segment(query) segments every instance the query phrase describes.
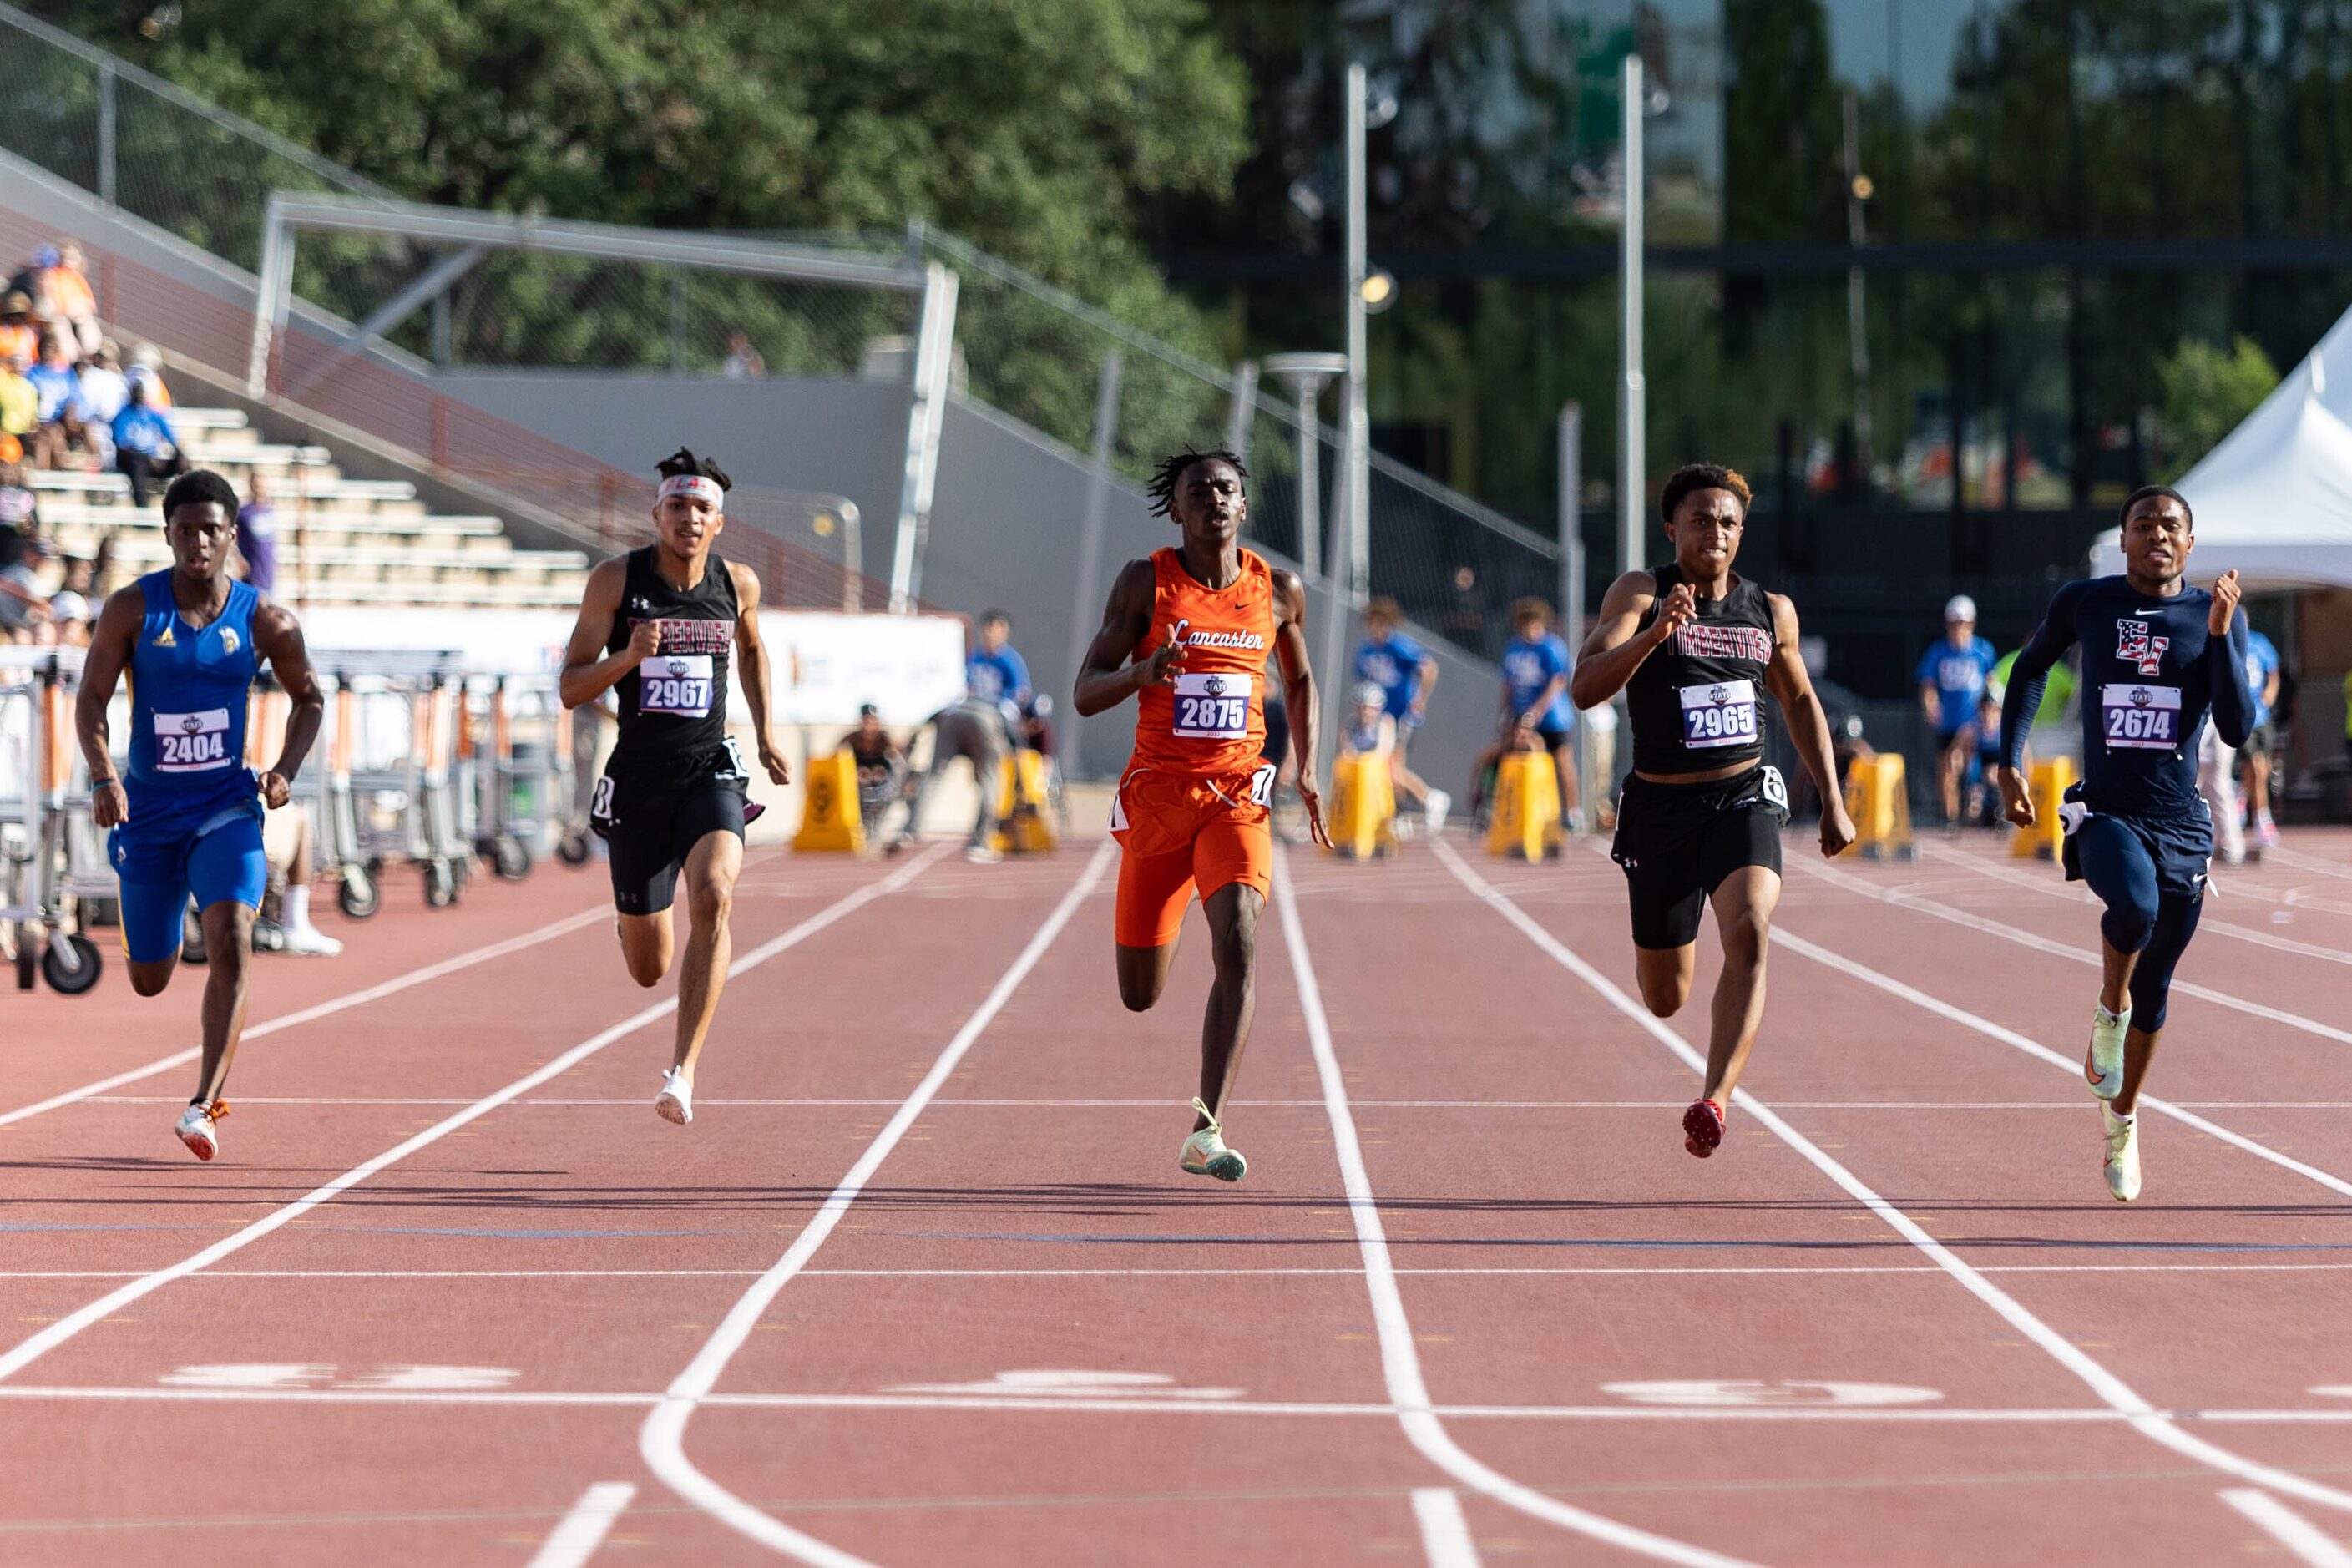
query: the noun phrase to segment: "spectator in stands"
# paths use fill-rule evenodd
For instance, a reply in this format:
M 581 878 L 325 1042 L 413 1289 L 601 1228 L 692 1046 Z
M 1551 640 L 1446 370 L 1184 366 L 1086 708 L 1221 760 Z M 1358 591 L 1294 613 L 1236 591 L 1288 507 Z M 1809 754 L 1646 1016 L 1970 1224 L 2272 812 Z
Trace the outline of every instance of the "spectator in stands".
M 53 551 L 47 541 L 37 534 L 22 537 L 22 553 L 15 562 L 0 568 L 0 628 L 11 633 L 11 640 L 28 641 L 34 627 L 46 626 L 49 618 L 48 595 L 41 576 Z
M 14 290 L 0 299 L 0 360 L 20 354 L 28 365 L 37 356 L 39 334 L 31 314 L 32 303 L 30 296 L 23 290 Z
M 59 590 L 49 601 L 49 618 L 57 632 L 59 645 L 86 648 L 89 643 L 90 612 L 87 596 L 69 590 Z
M 161 375 L 161 353 L 152 344 L 141 344 L 132 352 L 126 379 L 132 384 L 144 384 L 147 389 L 147 402 L 158 412 L 167 413 L 173 406 L 172 396 Z
M 9 559 L 0 559 L 0 566 L 13 563 L 14 545 L 5 543 L 16 536 L 37 531 L 39 524 L 37 498 L 26 483 L 22 462 L 24 454 L 22 444 L 14 437 L 0 435 L 0 543 L 10 552 Z
M 101 471 L 113 469 L 116 454 L 111 434 L 112 422 L 129 401 L 128 381 L 118 367 L 119 353 L 111 340 L 104 340 L 79 369 L 74 412 L 82 427 L 84 446 Z
M 727 354 L 722 368 L 722 375 L 729 380 L 762 379 L 767 374 L 763 359 L 751 344 L 747 334 L 739 329 L 730 333 Z
M 34 467 L 55 469 L 66 467 L 69 449 L 82 443 L 82 426 L 76 410 L 79 379 L 60 332 L 53 331 L 44 337 L 42 357 L 25 373 L 37 395 L 37 425 L 30 446 Z
M 148 403 L 150 383 L 133 378 L 131 384 L 130 401 L 114 420 L 112 435 L 117 452 L 117 468 L 130 479 L 133 505 L 142 509 L 147 505 L 149 486 L 157 479 L 168 479 L 184 471 L 186 465 L 175 433 L 166 416 Z
M 44 273 L 41 290 L 37 296 L 42 312 L 56 331 L 67 339 L 76 360 L 96 352 L 102 340 L 94 294 L 84 269 L 84 256 L 79 246 L 68 240 L 63 245 L 55 262 Z
M 310 919 L 310 904 L 315 871 L 311 820 L 308 810 L 298 807 L 268 813 L 264 821 L 263 837 L 268 884 L 264 898 L 265 910 L 275 900 L 278 919 L 256 918 L 253 945 L 257 951 L 283 952 L 299 956 L 335 956 L 344 951 L 341 942 L 318 931 Z
M 12 351 L 0 354 L 0 434 L 16 439 L 27 458 L 37 458 L 39 395 L 26 375 L 31 363 L 25 354 Z
M 238 551 L 245 563 L 245 579 L 264 595 L 275 594 L 277 524 L 274 507 L 269 500 L 266 482 L 260 470 L 256 468 L 248 479 L 247 502 L 239 509 L 236 521 Z
M 40 293 L 44 273 L 59 259 L 53 247 L 42 246 L 36 248 L 27 263 L 10 277 L 4 287 L 0 287 L 0 295 L 23 294 L 29 302 L 35 300 Z
M 858 726 L 845 738 L 843 746 L 855 759 L 863 827 L 869 841 L 878 840 L 886 814 L 901 795 L 906 765 L 906 754 L 884 727 L 877 706 L 870 702 L 860 705 Z
M 1976 632 L 1977 608 L 1969 595 L 1956 595 L 1948 600 L 1944 611 L 1945 637 L 1924 652 L 1916 672 L 1920 705 L 1927 721 L 1935 727 L 1938 757 L 1937 778 L 1945 822 L 1956 828 L 1963 820 L 1962 788 L 1972 753 L 1971 722 L 1998 661 L 1997 649 Z

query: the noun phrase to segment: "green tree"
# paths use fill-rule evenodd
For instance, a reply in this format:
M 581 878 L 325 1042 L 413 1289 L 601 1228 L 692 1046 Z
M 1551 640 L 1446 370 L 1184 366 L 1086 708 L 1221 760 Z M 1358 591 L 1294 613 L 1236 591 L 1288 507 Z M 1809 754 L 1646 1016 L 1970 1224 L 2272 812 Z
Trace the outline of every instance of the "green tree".
M 2167 483 L 2187 471 L 2254 410 L 2282 379 L 2271 359 L 2252 340 L 2242 335 L 2227 349 L 2203 341 L 2185 341 L 2158 367 L 2162 394 L 2160 419 L 2166 462 L 2160 472 Z

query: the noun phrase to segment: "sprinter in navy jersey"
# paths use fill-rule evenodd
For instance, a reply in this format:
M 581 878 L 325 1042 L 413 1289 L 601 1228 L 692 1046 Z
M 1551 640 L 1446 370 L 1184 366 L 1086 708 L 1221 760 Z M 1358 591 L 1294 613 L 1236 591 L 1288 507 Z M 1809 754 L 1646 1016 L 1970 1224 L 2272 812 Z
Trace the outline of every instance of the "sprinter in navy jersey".
M 2051 668 L 2072 645 L 2081 645 L 2084 779 L 2069 789 L 2061 808 L 2065 878 L 2086 882 L 2106 907 L 2101 921 L 2104 973 L 2084 1071 L 2100 1102 L 2105 1140 L 2105 1177 L 2116 1200 L 2134 1200 L 2142 1187 L 2135 1115 L 2140 1089 L 2165 1023 L 2170 980 L 2199 921 L 2212 847 L 2213 821 L 2197 789 L 2198 743 L 2209 712 L 2223 743 L 2242 745 L 2255 712 L 2245 673 L 2246 627 L 2235 571 L 2222 574 L 2210 592 L 2188 586 L 2183 576 L 2195 542 L 2189 505 L 2168 487 L 2145 487 L 2129 497 L 2121 514 L 2125 574 L 2073 583 L 2061 589 L 2011 672 L 2003 704 L 2000 785 L 2011 821 L 2030 827 L 2037 814 L 2020 768 L 2029 726 Z
M 1833 857 L 1853 840 L 1854 829 L 1843 803 L 1829 725 L 1799 651 L 1799 623 L 1791 602 L 1733 571 L 1751 492 L 1739 474 L 1718 464 L 1690 463 L 1668 478 L 1660 499 L 1673 563 L 1622 575 L 1611 585 L 1569 681 L 1576 706 L 1591 710 L 1625 690 L 1633 743 L 1633 772 L 1622 787 L 1612 854 L 1627 877 L 1638 982 L 1644 1002 L 1658 1017 L 1673 1016 L 1689 998 L 1703 910 L 1713 908 L 1725 958 L 1711 1007 L 1709 1052 L 1701 1094 L 1682 1119 L 1687 1152 L 1709 1158 L 1724 1138 L 1727 1110 L 1761 1022 L 1768 937 L 1781 886 L 1781 829 L 1790 814 L 1785 781 L 1763 758 L 1763 698 L 1769 693 L 1822 798 L 1821 852 Z
M 209 973 L 201 1013 L 202 1046 L 198 1089 L 173 1130 L 197 1159 L 210 1161 L 217 1153 L 226 1082 L 246 1013 L 253 922 L 267 880 L 262 812 L 288 805 L 291 782 L 320 728 L 324 705 L 294 616 L 230 574 L 238 499 L 219 474 L 197 469 L 173 479 L 162 500 L 173 564 L 110 595 L 95 626 L 77 703 L 77 731 L 93 784 L 91 822 L 109 832 L 109 855 L 119 877 L 121 931 L 134 991 L 146 997 L 164 990 L 179 963 L 184 910 L 193 895 L 205 933 Z M 291 702 L 282 750 L 268 772 L 257 776 L 246 763 L 248 691 L 265 658 Z M 116 775 L 107 710 L 126 668 L 132 686 L 127 780 Z

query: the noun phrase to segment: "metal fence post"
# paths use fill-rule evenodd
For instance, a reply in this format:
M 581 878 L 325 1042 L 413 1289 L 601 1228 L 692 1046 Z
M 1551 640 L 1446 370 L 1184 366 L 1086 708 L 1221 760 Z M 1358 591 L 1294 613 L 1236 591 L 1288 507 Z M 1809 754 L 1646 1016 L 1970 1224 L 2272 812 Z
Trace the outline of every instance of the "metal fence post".
M 1645 382 L 1643 336 L 1644 216 L 1643 193 L 1643 69 L 1639 54 L 1628 54 L 1622 67 L 1622 216 L 1620 266 L 1621 353 L 1618 500 L 1621 570 L 1633 571 L 1645 564 Z
M 1580 652 L 1583 639 L 1585 558 L 1580 537 L 1580 465 L 1581 405 L 1571 400 L 1562 406 L 1558 420 L 1558 552 L 1559 624 L 1573 661 Z M 1589 723 L 1580 715 L 1572 733 L 1579 808 L 1586 824 L 1595 819 L 1589 804 L 1591 798 L 1591 774 L 1588 744 Z
M 117 192 L 116 74 L 111 63 L 100 65 L 98 75 L 98 180 L 100 198 L 110 206 L 116 205 Z
M 1258 361 L 1246 358 L 1235 367 L 1227 425 L 1225 446 L 1246 468 L 1260 369 Z
M 1097 580 L 1101 574 L 1108 502 L 1113 485 L 1112 458 L 1117 430 L 1123 363 L 1123 350 L 1113 345 L 1106 349 L 1101 359 L 1091 449 L 1091 471 L 1083 521 L 1076 581 L 1067 668 L 1073 691 L 1101 610 Z M 1063 730 L 1062 754 L 1067 761 L 1069 776 L 1082 776 L 1081 729 L 1083 721 L 1073 700 Z
M 958 277 L 942 264 L 932 262 L 926 270 L 909 408 L 907 449 L 892 574 L 890 609 L 895 614 L 911 613 L 919 595 L 923 550 L 935 493 L 940 448 L 951 369 Z

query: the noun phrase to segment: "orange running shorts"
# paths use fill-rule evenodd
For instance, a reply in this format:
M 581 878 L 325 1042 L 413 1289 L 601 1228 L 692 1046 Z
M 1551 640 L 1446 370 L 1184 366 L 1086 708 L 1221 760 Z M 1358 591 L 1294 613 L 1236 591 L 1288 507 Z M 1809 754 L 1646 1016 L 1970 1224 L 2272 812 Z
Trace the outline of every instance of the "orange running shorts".
M 1270 891 L 1272 852 L 1270 811 L 1253 798 L 1255 773 L 1192 777 L 1139 769 L 1122 781 L 1114 803 L 1111 831 L 1123 851 L 1117 891 L 1114 941 L 1122 947 L 1163 947 L 1176 941 L 1194 891 L 1204 900 L 1232 883 L 1246 883 L 1264 896 Z

